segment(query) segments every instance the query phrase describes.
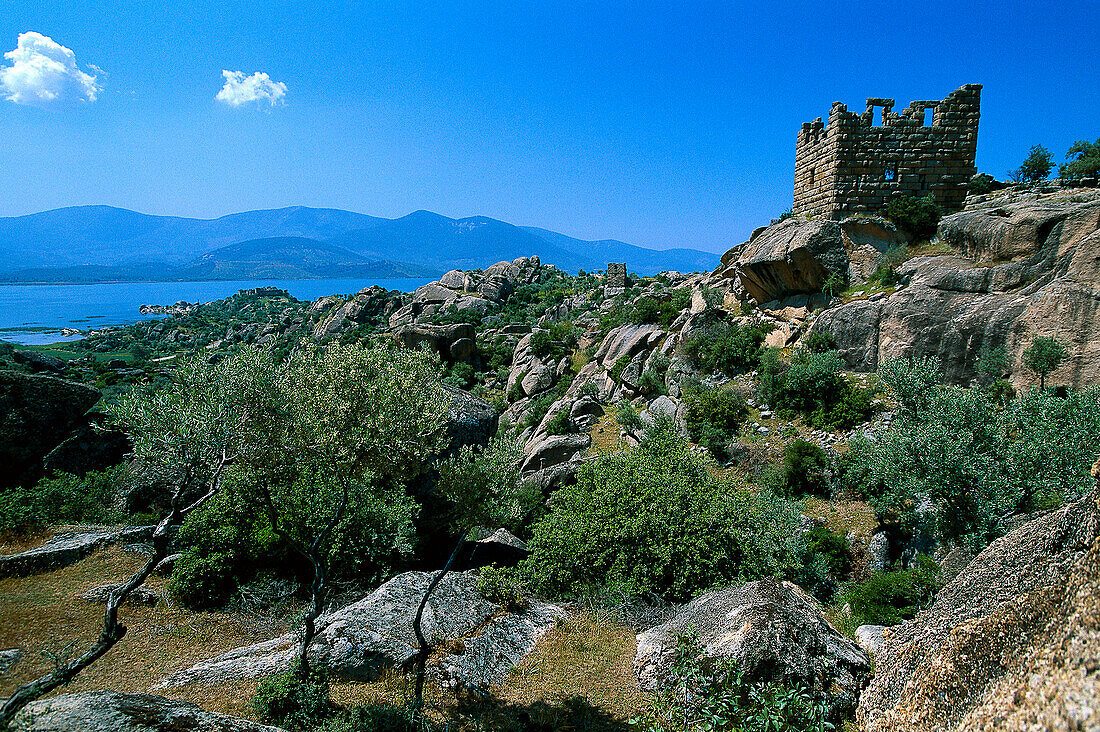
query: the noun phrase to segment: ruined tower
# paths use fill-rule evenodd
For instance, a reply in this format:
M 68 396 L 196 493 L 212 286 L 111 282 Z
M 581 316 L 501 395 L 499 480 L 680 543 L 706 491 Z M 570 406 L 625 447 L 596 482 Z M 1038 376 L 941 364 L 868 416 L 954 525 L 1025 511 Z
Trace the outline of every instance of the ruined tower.
M 803 125 L 797 136 L 793 212 L 836 219 L 856 212 L 879 212 L 891 197 L 902 195 L 922 196 L 931 193 L 945 211 L 958 210 L 963 204 L 969 179 L 974 175 L 981 85 L 968 83 L 939 101 L 915 101 L 899 113 L 893 112 L 894 99 L 868 98 L 865 112 L 857 114 L 838 101 L 833 103 L 826 126 L 820 117 Z M 882 109 L 877 120 L 876 109 Z

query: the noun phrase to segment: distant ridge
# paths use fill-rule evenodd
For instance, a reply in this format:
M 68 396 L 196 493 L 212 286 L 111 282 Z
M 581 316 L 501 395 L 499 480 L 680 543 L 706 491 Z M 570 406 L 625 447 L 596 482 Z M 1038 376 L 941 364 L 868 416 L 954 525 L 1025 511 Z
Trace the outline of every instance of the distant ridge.
M 651 250 L 612 240 L 585 241 L 535 227 L 521 227 L 483 216 L 454 219 L 423 210 L 393 220 L 334 209 L 295 207 L 237 213 L 211 220 L 150 215 L 108 206 L 80 206 L 0 219 L 0 282 L 85 282 L 136 279 L 147 280 L 434 276 L 449 269 L 483 268 L 498 261 L 533 255 L 568 271 L 603 269 L 609 261 L 626 261 L 631 270 L 647 275 L 662 270 L 697 271 L 713 269 L 718 255 L 689 249 Z

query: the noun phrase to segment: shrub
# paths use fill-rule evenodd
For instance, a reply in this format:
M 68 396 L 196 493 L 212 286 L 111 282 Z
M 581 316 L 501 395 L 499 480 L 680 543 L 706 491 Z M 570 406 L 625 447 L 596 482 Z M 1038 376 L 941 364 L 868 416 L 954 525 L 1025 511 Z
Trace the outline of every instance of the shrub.
M 280 726 L 292 732 L 304 732 L 316 728 L 332 715 L 334 710 L 329 694 L 328 682 L 322 676 L 312 676 L 303 680 L 296 669 L 264 678 L 260 683 L 251 703 L 252 710 L 262 721 Z
M 684 392 L 684 399 L 687 406 L 685 420 L 689 435 L 697 444 L 705 447 L 718 459 L 726 459 L 728 445 L 735 440 L 737 433 L 747 414 L 746 398 L 738 390 L 728 388 L 690 389 Z
M 448 374 L 443 380 L 444 383 L 462 389 L 468 389 L 475 381 L 475 373 L 472 365 L 465 362 L 457 362 L 450 367 Z
M 731 323 L 727 325 L 715 325 L 689 337 L 682 347 L 682 351 L 705 373 L 713 373 L 719 371 L 731 376 L 748 372 L 757 368 L 760 363 L 763 352 L 763 342 L 774 326 L 758 319 L 745 324 Z
M 829 469 L 829 460 L 823 449 L 816 444 L 803 439 L 796 439 L 785 447 L 782 475 L 784 480 L 784 490 L 790 494 L 797 496 L 809 495 L 824 496 L 828 494 L 828 480 L 825 472 Z
M 551 418 L 546 426 L 546 432 L 550 435 L 563 435 L 574 431 L 574 427 L 568 409 L 562 409 Z
M 616 360 L 609 372 L 608 371 L 610 377 L 615 381 L 619 381 L 622 373 L 630 363 L 633 358 L 629 355 L 625 355 Z
M 1062 178 L 1069 180 L 1079 180 L 1083 178 L 1100 176 L 1100 138 L 1094 144 L 1084 140 L 1077 141 L 1067 150 L 1066 157 L 1067 162 L 1059 166 L 1059 173 Z
M 972 194 L 983 194 L 991 192 L 996 181 L 992 176 L 986 173 L 978 173 L 971 177 L 968 186 L 968 192 Z
M 664 381 L 655 368 L 647 368 L 642 374 L 639 380 L 638 386 L 641 393 L 647 396 L 655 396 L 668 393 Z
M 907 196 L 900 196 L 892 198 L 883 209 L 883 215 L 905 230 L 910 232 L 918 238 L 930 238 L 935 234 L 937 225 L 942 214 L 931 193 L 923 197 Z
M 616 405 L 616 421 L 624 430 L 631 431 L 642 426 L 643 422 L 638 412 L 628 400 L 624 399 Z
M 844 535 L 833 533 L 820 524 L 816 524 L 806 535 L 807 550 L 810 554 L 822 557 L 830 575 L 841 580 L 851 571 L 851 553 L 848 541 Z
M 841 602 L 850 605 L 852 612 L 853 622 L 856 626 L 868 624 L 890 626 L 912 618 L 931 601 L 939 585 L 939 569 L 935 562 L 925 555 L 918 555 L 911 569 L 877 574 L 860 583 L 849 586 L 841 595 Z
M 898 245 L 890 248 L 885 252 L 876 269 L 869 278 L 870 283 L 876 282 L 885 287 L 895 287 L 900 281 L 896 268 L 908 259 L 908 249 L 903 245 Z
M 825 732 L 835 728 L 827 719 L 828 707 L 824 700 L 801 685 L 749 680 L 731 659 L 706 659 L 695 635 L 680 637 L 667 675 L 642 717 L 631 722 L 653 732 L 667 732 L 695 730 L 727 730 L 739 732 Z
M 549 330 L 535 330 L 531 335 L 530 344 L 532 352 L 537 356 L 541 358 L 549 355 L 553 350 L 553 338 Z
M 846 429 L 866 419 L 871 410 L 871 394 L 866 390 L 853 387 L 841 375 L 842 362 L 835 351 L 816 353 L 801 350 L 796 352 L 786 368 L 774 354 L 762 363 L 761 389 L 765 398 L 783 418 L 789 419 L 800 413 L 813 427 L 829 429 Z
M 0 490 L 0 535 L 19 535 L 57 524 L 106 521 L 111 515 L 109 507 L 119 487 L 118 483 L 127 477 L 126 467 L 119 466 L 103 471 L 92 471 L 81 477 L 63 472 L 51 478 L 44 478 L 32 488 L 16 486 Z
M 849 452 L 841 476 L 841 486 L 865 494 L 882 516 L 898 521 L 906 532 L 923 532 L 946 540 L 960 539 L 979 549 L 1004 532 L 1005 518 L 1056 507 L 1085 494 L 1094 484 L 1088 472 L 1100 450 L 1100 390 L 1094 388 L 1060 397 L 1050 391 L 1030 390 L 1016 399 L 1002 400 L 981 387 L 964 388 L 935 383 L 937 362 L 927 361 L 908 364 L 886 361 L 880 368 L 880 377 L 900 404 L 892 428 L 871 440 L 858 435 L 849 441 Z
M 801 342 L 804 349 L 814 353 L 823 353 L 836 348 L 836 343 L 834 338 L 831 333 L 823 331 L 814 330 L 805 337 Z
M 577 484 L 559 489 L 549 513 L 532 527 L 531 556 L 521 566 L 537 588 L 555 597 L 607 586 L 634 595 L 653 593 L 671 601 L 685 600 L 710 587 L 786 572 L 799 561 L 798 508 L 784 502 L 771 501 L 723 483 L 708 472 L 708 463 L 681 438 L 668 420 L 657 420 L 638 447 L 585 464 L 578 473 Z
M 512 611 L 521 611 L 528 607 L 521 583 L 512 569 L 491 565 L 479 568 L 476 587 L 479 593 L 487 599 L 502 605 Z

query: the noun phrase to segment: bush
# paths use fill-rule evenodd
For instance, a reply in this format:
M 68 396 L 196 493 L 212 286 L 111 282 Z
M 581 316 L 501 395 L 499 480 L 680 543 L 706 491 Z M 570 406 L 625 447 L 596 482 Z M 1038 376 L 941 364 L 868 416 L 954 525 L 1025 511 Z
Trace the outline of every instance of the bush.
M 745 324 L 731 323 L 727 325 L 716 325 L 690 337 L 683 345 L 682 350 L 705 373 L 721 372 L 731 376 L 748 372 L 758 368 L 763 354 L 763 341 L 775 326 L 760 320 L 755 320 Z
M 808 334 L 801 342 L 802 347 L 806 350 L 812 353 L 823 353 L 836 348 L 836 343 L 834 338 L 831 333 L 815 330 Z
M 1069 180 L 1079 180 L 1083 178 L 1100 176 L 1100 138 L 1094 144 L 1084 140 L 1077 141 L 1067 150 L 1066 157 L 1067 162 L 1059 166 L 1059 173 L 1062 178 Z
M 931 238 L 935 234 L 937 225 L 942 214 L 931 193 L 923 197 L 907 196 L 900 196 L 892 198 L 883 209 L 883 215 L 908 232 L 921 239 Z
M 854 387 L 841 376 L 842 362 L 835 351 L 816 353 L 801 350 L 796 352 L 786 367 L 773 354 L 762 363 L 761 390 L 768 403 L 773 406 L 781 417 L 789 419 L 800 413 L 814 428 L 833 429 L 847 429 L 865 420 L 871 412 L 871 395 L 869 391 Z
M 631 431 L 642 426 L 643 422 L 638 412 L 628 400 L 624 399 L 616 405 L 616 421 L 624 430 Z
M 689 435 L 696 443 L 707 448 L 718 459 L 725 459 L 728 453 L 727 448 L 736 439 L 737 433 L 747 414 L 747 404 L 745 398 L 738 390 L 728 388 L 698 389 L 685 390 L 684 398 L 687 407 L 685 419 Z
M 829 574 L 834 578 L 843 579 L 851 570 L 851 551 L 847 538 L 843 535 L 831 532 L 826 527 L 816 523 L 806 536 L 808 554 L 822 557 Z
M 513 570 L 507 567 L 501 568 L 494 565 L 490 565 L 478 569 L 477 586 L 478 592 L 487 599 L 502 605 L 512 611 L 520 611 L 526 609 L 528 605 L 522 589 L 522 585 Z
M 1047 179 L 1053 167 L 1053 156 L 1043 145 L 1035 145 L 1030 148 L 1029 153 L 1019 168 L 1008 172 L 1009 177 L 1016 182 L 1031 183 L 1036 183 Z
M 803 439 L 796 439 L 785 447 L 782 475 L 784 480 L 784 489 L 788 494 L 798 496 L 808 495 L 827 496 L 829 487 L 826 472 L 830 468 L 829 460 L 823 449 L 816 444 Z
M 841 595 L 841 603 L 851 606 L 853 623 L 857 627 L 865 624 L 891 626 L 912 618 L 930 603 L 939 585 L 939 569 L 935 562 L 925 555 L 918 555 L 911 569 L 877 574 L 860 583 L 849 586 Z
M 265 678 L 260 682 L 251 704 L 253 711 L 263 722 L 277 725 L 293 732 L 304 732 L 318 727 L 333 714 L 334 709 L 330 699 L 328 683 L 323 677 L 317 675 L 303 680 L 295 669 Z
M 984 173 L 978 173 L 971 177 L 968 186 L 968 193 L 980 195 L 991 192 L 996 181 L 991 175 Z
M 530 344 L 532 352 L 537 356 L 541 358 L 549 355 L 553 350 L 553 338 L 549 330 L 535 330 L 531 335 Z
M 125 466 L 117 466 L 105 471 L 92 471 L 81 477 L 63 472 L 51 478 L 44 478 L 33 488 L 16 486 L 0 490 L 0 535 L 20 535 L 38 530 L 46 526 L 67 523 L 104 522 L 112 516 L 109 507 L 119 488 L 119 482 L 127 477 Z
M 678 637 L 676 650 L 667 676 L 641 718 L 631 722 L 653 732 L 666 732 L 696 730 L 726 730 L 740 732 L 824 732 L 835 728 L 827 719 L 828 707 L 823 699 L 817 697 L 806 687 L 775 682 L 752 681 L 745 676 L 734 661 L 727 659 L 709 659 L 705 657 L 696 637 L 690 635 Z
M 537 588 L 553 596 L 569 595 L 604 586 L 633 595 L 655 594 L 671 601 L 685 600 L 710 587 L 787 572 L 800 561 L 799 509 L 788 503 L 769 500 L 721 482 L 708 472 L 708 463 L 681 438 L 668 420 L 657 420 L 638 447 L 585 464 L 578 473 L 576 484 L 559 489 L 549 514 L 532 526 L 531 554 L 521 567 Z
M 1031 390 L 1009 401 L 981 387 L 964 388 L 936 383 L 939 364 L 932 360 L 910 364 L 887 361 L 880 368 L 880 377 L 900 404 L 892 428 L 872 440 L 859 436 L 851 438 L 840 485 L 866 495 L 882 517 L 899 522 L 908 533 L 925 533 L 945 540 L 960 539 L 979 549 L 1002 534 L 1007 517 L 1057 507 L 1082 495 L 1094 485 L 1089 471 L 1100 449 L 1100 389 L 1068 393 L 1063 398 L 1049 391 Z

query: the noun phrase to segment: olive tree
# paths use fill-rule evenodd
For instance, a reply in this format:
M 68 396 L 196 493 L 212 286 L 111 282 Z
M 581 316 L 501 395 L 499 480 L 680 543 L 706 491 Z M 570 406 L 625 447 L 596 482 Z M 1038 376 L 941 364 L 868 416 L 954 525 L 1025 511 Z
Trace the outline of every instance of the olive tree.
M 371 495 L 399 509 L 405 481 L 420 471 L 425 461 L 438 452 L 444 441 L 450 398 L 441 383 L 439 359 L 429 352 L 380 346 L 302 343 L 275 371 L 270 390 L 260 398 L 272 407 L 263 411 L 272 417 L 255 435 L 242 459 L 243 493 L 265 512 L 276 535 L 309 563 L 312 572 L 310 608 L 304 618 L 298 666 L 303 677 L 311 672 L 308 653 L 327 594 L 334 536 L 347 529 L 348 521 L 363 514 L 353 509 Z
M 1034 338 L 1030 346 L 1024 351 L 1023 358 L 1025 367 L 1040 376 L 1040 389 L 1045 389 L 1045 380 L 1048 374 L 1057 369 L 1066 356 L 1066 350 L 1063 344 L 1051 337 L 1044 337 L 1040 336 Z
M 165 555 L 184 518 L 219 492 L 228 471 L 238 462 L 249 430 L 248 424 L 256 417 L 249 398 L 255 387 L 270 377 L 270 371 L 261 355 L 244 351 L 213 365 L 194 359 L 179 365 L 169 385 L 155 391 L 136 391 L 122 397 L 111 409 L 116 419 L 128 429 L 133 445 L 133 469 L 143 482 L 154 487 L 153 504 L 162 507 L 165 513 L 150 536 L 153 550 L 146 563 L 124 583 L 113 588 L 108 595 L 101 634 L 85 653 L 17 689 L 0 707 L 0 728 L 4 728 L 21 708 L 71 680 L 105 654 L 126 635 L 127 627 L 119 621 L 118 608 L 128 595 L 143 584 Z

